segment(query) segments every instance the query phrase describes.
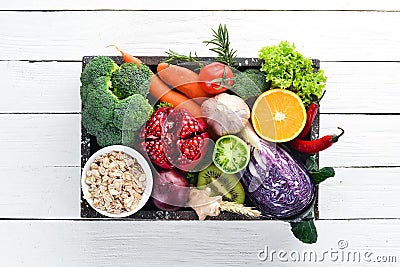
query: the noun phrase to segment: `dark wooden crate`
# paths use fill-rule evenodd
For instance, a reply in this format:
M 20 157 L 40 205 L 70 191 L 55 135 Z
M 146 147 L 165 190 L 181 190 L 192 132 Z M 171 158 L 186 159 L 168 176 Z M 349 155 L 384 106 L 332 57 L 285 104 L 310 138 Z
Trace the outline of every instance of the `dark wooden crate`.
M 101 218 L 111 220 L 198 220 L 196 213 L 192 210 L 188 208 L 184 208 L 178 211 L 168 212 L 159 210 L 153 205 L 151 200 L 138 212 L 128 217 L 122 218 L 109 218 L 100 214 L 93 209 L 83 197 L 82 189 L 80 191 L 81 217 L 97 219 Z M 83 169 L 88 159 L 97 151 L 101 148 L 97 143 L 95 137 L 88 134 L 82 124 L 81 129 L 81 169 Z M 212 217 L 208 217 L 207 220 L 272 220 L 266 217 L 254 218 L 250 218 L 246 216 L 227 212 L 221 212 L 220 216 Z M 243 70 L 249 68 L 260 68 L 262 61 L 257 58 L 237 58 L 238 69 Z M 295 218 L 291 218 L 287 220 L 298 220 L 304 217 L 310 218 L 311 217 L 318 219 L 318 187 L 317 185 L 314 201 L 309 210 L 303 214 Z M 160 56 L 143 56 L 138 58 L 155 72 L 158 64 L 164 57 Z M 309 138 L 314 139 L 318 138 L 320 125 L 319 120 L 319 112 L 312 125 Z M 82 60 L 82 69 L 85 68 L 86 64 L 96 56 L 85 56 Z M 119 56 L 109 56 L 119 65 L 123 63 L 123 58 Z M 304 162 L 308 157 L 292 151 L 295 157 Z M 317 71 L 320 66 L 320 60 L 313 59 L 314 70 Z M 214 61 L 213 57 L 201 58 L 204 61 Z M 252 206 L 252 204 L 246 199 L 246 205 Z M 318 162 L 318 153 L 317 155 L 317 164 Z M 309 212 L 313 209 L 314 212 Z

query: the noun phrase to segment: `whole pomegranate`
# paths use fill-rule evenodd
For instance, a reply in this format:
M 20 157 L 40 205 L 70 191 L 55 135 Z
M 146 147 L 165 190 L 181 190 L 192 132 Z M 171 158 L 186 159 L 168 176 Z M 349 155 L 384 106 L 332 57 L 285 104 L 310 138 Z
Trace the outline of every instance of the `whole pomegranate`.
M 161 168 L 166 169 L 171 169 L 175 167 L 184 171 L 189 171 L 199 163 L 206 153 L 209 137 L 206 123 L 193 117 L 186 109 L 180 109 L 176 110 L 171 107 L 161 107 L 155 111 L 140 132 L 141 144 L 142 150 L 146 151 L 152 163 Z

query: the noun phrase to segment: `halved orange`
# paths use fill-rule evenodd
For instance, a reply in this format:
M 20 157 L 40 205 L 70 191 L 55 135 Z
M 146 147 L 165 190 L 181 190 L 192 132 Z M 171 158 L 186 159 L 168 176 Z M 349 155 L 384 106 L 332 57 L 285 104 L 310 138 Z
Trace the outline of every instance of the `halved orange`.
M 259 136 L 267 141 L 276 142 L 286 142 L 294 139 L 300 134 L 305 125 L 307 117 L 305 107 L 298 95 L 288 90 L 282 89 L 272 89 L 263 93 L 258 97 L 253 106 L 251 117 L 254 129 Z

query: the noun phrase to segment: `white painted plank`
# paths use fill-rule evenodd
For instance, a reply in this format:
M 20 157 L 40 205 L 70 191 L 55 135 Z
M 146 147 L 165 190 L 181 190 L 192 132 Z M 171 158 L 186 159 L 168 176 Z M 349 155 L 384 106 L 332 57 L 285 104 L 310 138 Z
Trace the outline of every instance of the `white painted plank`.
M 39 166 L 60 165 L 79 165 L 79 115 L 0 115 L 0 122 L 5 127 L 0 134 L 1 145 L 6 153 L 2 153 L 1 162 L 3 177 L 16 177 L 7 184 L 12 188 L 21 188 L 22 192 L 11 191 L 2 195 L 0 203 L 2 217 L 78 217 L 79 168 L 44 168 Z M 396 182 L 398 177 L 398 170 L 389 168 L 367 169 L 340 169 L 336 178 L 322 185 L 320 198 L 321 208 L 321 218 L 357 218 L 372 217 L 376 218 L 399 217 L 396 198 L 399 187 Z M 321 153 L 321 166 L 340 166 L 399 165 L 397 154 L 398 148 L 398 136 L 391 126 L 398 116 L 364 116 L 322 115 L 322 131 L 327 133 L 339 122 L 346 129 L 346 133 L 339 142 L 327 151 Z M 385 179 L 384 183 L 379 184 L 377 177 L 381 177 Z M 372 197 L 371 192 L 376 192 Z M 37 166 L 32 168 L 28 165 Z
M 3 82 L 4 93 L 0 99 L 0 113 L 25 112 L 81 112 L 79 94 L 81 62 L 40 62 L 32 63 L 17 61 L 0 62 L 0 78 Z M 400 63 L 396 62 L 322 62 L 321 67 L 329 78 L 326 87 L 327 92 L 321 104 L 321 111 L 325 113 L 399 113 L 398 104 L 400 98 L 399 83 L 394 77 L 400 77 Z
M 78 166 L 80 162 L 80 114 L 50 115 L 11 115 L 2 114 L 0 118 L 2 129 L 0 133 L 0 145 L 3 151 L 8 151 L 0 155 L 0 166 L 7 166 L 11 164 L 21 166 Z M 400 166 L 400 161 L 397 154 L 400 148 L 400 136 L 397 127 L 400 117 L 396 115 L 387 116 L 371 115 L 323 115 L 321 117 L 321 136 L 339 132 L 336 127 L 340 126 L 346 130 L 345 135 L 329 149 L 321 152 L 321 164 L 333 166 Z
M 384 263 L 384 266 L 398 266 L 400 242 L 400 224 L 398 220 L 373 220 L 369 221 L 318 221 L 316 225 L 319 233 L 319 241 L 313 245 L 302 244 L 293 237 L 288 224 L 283 222 L 114 222 L 50 221 L 0 221 L 0 236 L 2 240 L 0 247 L 3 254 L 3 263 L 7 266 L 83 266 L 233 266 L 281 266 L 285 264 L 277 258 L 277 254 L 265 261 L 260 261 L 257 255 L 260 250 L 286 251 L 287 255 L 280 255 L 296 266 L 314 266 L 323 264 L 327 266 L 378 266 L 377 262 L 371 262 L 379 256 L 396 256 L 397 263 Z M 303 259 L 299 262 L 293 262 L 289 259 L 291 251 L 296 251 L 301 255 L 315 251 L 318 262 Z M 369 253 L 370 262 L 366 262 L 363 255 L 359 263 L 352 257 L 347 261 L 348 253 L 364 254 Z M 348 244 L 344 249 L 339 249 L 339 241 L 342 246 Z M 342 260 L 342 250 L 345 254 Z M 327 251 L 323 258 L 324 251 Z
M 9 115 L 1 114 L 0 119 L 1 130 L 0 133 L 0 145 L 2 153 L 0 155 L 0 166 L 10 167 L 33 166 L 80 166 L 80 115 Z
M 64 217 L 76 216 L 76 197 L 79 190 L 79 168 L 72 170 L 73 176 L 69 173 L 65 176 L 61 174 L 55 169 L 43 170 L 42 166 L 80 166 L 80 152 L 79 115 L 0 115 L 0 123 L 4 127 L 0 133 L 0 144 L 3 152 L 0 157 L 0 166 L 7 170 L 5 178 L 17 172 L 17 181 L 10 188 L 16 188 L 20 185 L 27 184 L 26 179 L 39 179 L 38 183 L 24 189 L 18 203 L 22 203 L 36 199 L 36 205 L 40 206 L 43 200 L 51 199 L 59 193 L 55 191 L 67 182 L 76 186 L 64 188 L 64 193 L 55 201 L 54 206 L 48 204 L 39 208 L 37 212 L 19 208 L 13 211 L 13 207 L 4 208 L 2 217 L 18 217 L 22 216 L 45 217 Z M 398 116 L 322 115 L 322 135 L 335 130 L 333 126 L 340 125 L 346 129 L 346 133 L 337 144 L 328 150 L 321 153 L 321 166 L 400 166 L 396 151 L 399 151 L 399 136 L 393 128 L 393 123 L 398 120 Z M 381 175 L 388 178 L 387 183 L 391 191 L 386 192 L 386 183 L 380 187 L 371 185 L 366 189 L 377 191 L 376 200 L 373 206 L 362 208 L 363 201 L 369 197 L 367 192 L 358 197 L 352 198 L 350 194 L 351 188 L 356 187 L 351 184 L 348 193 L 341 194 L 337 192 L 342 187 L 334 185 L 332 191 L 328 185 L 321 187 L 329 192 L 322 195 L 321 208 L 327 207 L 326 217 L 330 218 L 377 217 L 397 217 L 396 207 L 390 204 L 395 197 L 398 188 L 394 182 L 398 172 L 391 173 L 392 169 L 350 169 L 339 175 L 339 179 L 350 179 L 354 176 L 364 178 L 363 172 L 367 172 L 367 181 L 374 181 L 374 177 Z M 356 202 L 349 207 L 356 207 L 358 211 L 354 212 L 350 209 L 329 210 L 332 201 L 345 207 L 348 199 Z M 70 200 L 64 210 L 56 210 L 58 203 L 62 203 L 66 199 Z M 3 200 L 10 199 L 8 194 L 3 194 Z M 381 198 L 387 194 L 394 195 L 389 198 Z M 339 201 L 339 196 L 343 196 L 343 202 Z M 54 183 L 54 189 L 47 189 Z M 50 179 L 50 183 L 43 186 Z M 379 207 L 385 207 L 380 211 Z
M 98 54 L 107 54 L 114 50 L 104 48 L 114 42 L 127 51 L 137 55 L 161 55 L 169 48 L 183 53 L 196 50 L 200 56 L 212 55 L 201 42 L 211 38 L 211 28 L 215 28 L 220 23 L 227 24 L 230 32 L 232 46 L 239 51 L 239 55 L 245 57 L 255 57 L 262 46 L 276 44 L 282 40 L 288 40 L 297 44 L 299 50 L 308 56 L 328 61 L 400 61 L 400 37 L 397 26 L 400 22 L 400 17 L 397 12 L 252 12 L 151 12 L 145 11 L 119 12 L 1 12 L 0 17 L 0 46 L 0 59 L 12 60 L 25 59 L 39 60 L 50 59 L 80 60 L 83 55 Z
M 257 9 L 270 10 L 400 10 L 400 6 L 398 2 L 394 0 L 382 0 L 378 2 L 371 0 L 343 0 L 329 1 L 307 0 L 300 1 L 292 0 L 281 0 L 259 1 L 255 0 L 245 1 L 221 1 L 204 0 L 200 2 L 191 2 L 190 5 L 182 5 L 182 1 L 164 1 L 160 0 L 146 1 L 131 1 L 115 0 L 111 2 L 106 0 L 87 0 L 53 1 L 49 0 L 23 1 L 14 1 L 0 0 L 0 4 L 1 10 L 81 10 L 104 9 L 128 9 L 139 10 L 143 9 L 148 10 L 174 10 L 178 9 L 203 10 L 227 10 Z
M 2 96 L 0 99 L 0 112 L 80 112 L 79 88 L 80 84 L 79 78 L 81 71 L 81 64 L 74 62 L 64 62 L 60 63 L 52 62 L 38 62 L 32 63 L 17 61 L 5 61 L 0 63 L 0 79 L 2 82 Z
M 328 113 L 399 113 L 398 103 L 400 99 L 399 84 L 397 77 L 400 77 L 400 62 L 322 62 L 321 67 L 325 72 L 328 79 L 326 87 L 326 94 L 321 102 L 321 112 Z
M 0 167 L 1 177 L 13 178 L 2 181 L 6 188 L 13 190 L 4 190 L 0 196 L 0 218 L 29 218 L 80 219 L 80 167 L 17 167 L 11 166 L 9 167 Z M 319 219 L 348 219 L 371 218 L 400 218 L 400 212 L 398 206 L 400 199 L 399 193 L 400 187 L 400 168 L 336 168 L 336 178 L 331 178 L 320 185 L 319 198 Z
M 321 115 L 321 125 L 320 136 L 337 133 L 341 133 L 336 127 L 341 127 L 345 129 L 345 133 L 338 142 L 331 147 L 324 151 L 320 152 L 320 164 L 326 166 L 400 166 L 400 160 L 398 156 L 398 151 L 400 151 L 400 137 L 399 133 L 400 117 L 395 115 L 390 116 L 378 115 Z
M 319 214 L 321 219 L 326 219 L 345 218 L 349 219 L 354 218 L 400 218 L 400 211 L 399 207 L 400 199 L 400 168 L 340 168 L 336 168 L 336 176 L 322 183 L 319 187 Z
M 2 194 L 0 194 L 0 218 L 80 218 L 80 168 L 76 167 L 44 167 L 12 166 L 10 167 L 0 167 L 3 186 Z

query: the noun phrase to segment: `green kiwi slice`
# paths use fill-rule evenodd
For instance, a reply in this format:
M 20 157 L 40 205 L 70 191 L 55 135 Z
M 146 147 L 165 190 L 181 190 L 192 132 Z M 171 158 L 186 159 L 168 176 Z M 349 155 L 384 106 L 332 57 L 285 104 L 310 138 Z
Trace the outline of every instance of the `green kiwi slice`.
M 229 174 L 233 174 L 238 172 L 244 169 L 248 165 L 250 158 L 250 151 L 249 147 L 243 140 L 238 137 L 234 135 L 226 135 L 221 137 L 216 141 L 213 154 L 213 161 L 216 166 L 222 171 Z
M 243 204 L 245 200 L 245 193 L 243 188 L 238 178 L 233 174 L 228 174 L 224 173 L 218 168 L 213 164 L 199 172 L 197 185 L 199 189 L 204 189 L 208 186 L 211 190 L 210 196 L 216 196 L 221 195 L 224 201 L 237 202 L 235 203 Z

